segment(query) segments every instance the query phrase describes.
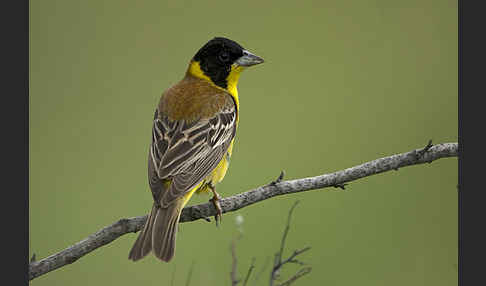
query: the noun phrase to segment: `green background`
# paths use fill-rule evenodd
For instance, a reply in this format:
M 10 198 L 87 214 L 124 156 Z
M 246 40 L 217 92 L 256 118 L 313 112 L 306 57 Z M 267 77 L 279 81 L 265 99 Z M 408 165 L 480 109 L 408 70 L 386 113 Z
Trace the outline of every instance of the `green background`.
M 313 176 L 346 168 L 377 158 L 422 147 L 431 139 L 436 143 L 457 142 L 457 51 L 457 1 L 422 0 L 402 1 L 237 1 L 46 1 L 30 1 L 30 251 L 40 259 L 63 249 L 121 218 L 147 214 L 152 201 L 147 182 L 146 163 L 153 113 L 162 91 L 182 78 L 189 60 L 202 45 L 214 36 L 228 36 L 267 61 L 244 72 L 239 85 L 241 108 L 239 130 L 230 169 L 218 190 L 225 197 L 268 183 L 285 169 L 287 179 Z M 274 198 L 224 215 L 222 228 L 202 221 L 181 224 L 178 237 L 176 256 L 170 264 L 161 263 L 151 255 L 136 264 L 126 259 L 137 234 L 128 234 L 69 265 L 34 280 L 31 285 L 154 285 L 184 285 L 190 268 L 195 263 L 190 285 L 229 285 L 231 259 L 229 244 L 238 231 L 235 221 L 237 215 L 243 215 L 243 236 L 237 245 L 239 276 L 245 275 L 252 257 L 256 258 L 256 274 L 277 251 L 289 208 L 297 199 L 301 202 L 296 209 L 287 242 L 286 255 L 303 246 L 313 247 L 300 258 L 314 269 L 295 285 L 456 285 L 458 273 L 457 256 L 457 158 L 448 158 L 429 164 L 405 168 L 352 182 L 345 192 L 332 188 Z M 299 265 L 289 265 L 281 273 L 284 279 L 297 271 Z M 268 266 L 256 284 L 268 285 Z M 190 204 L 205 202 L 211 197 L 200 195 L 191 200 Z

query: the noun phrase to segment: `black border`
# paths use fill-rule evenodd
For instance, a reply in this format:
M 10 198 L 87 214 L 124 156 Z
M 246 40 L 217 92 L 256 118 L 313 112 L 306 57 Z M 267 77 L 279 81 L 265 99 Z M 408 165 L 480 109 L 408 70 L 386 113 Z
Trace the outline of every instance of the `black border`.
M 485 74 L 484 70 L 486 45 L 485 46 L 484 28 L 486 24 L 484 20 L 484 1 L 465 1 L 459 0 L 458 3 L 459 59 L 458 81 L 459 93 L 458 99 L 459 115 L 458 134 L 459 148 L 458 173 L 459 177 L 458 186 L 458 196 L 459 220 L 458 231 L 459 271 L 458 275 L 459 285 L 486 285 L 486 271 L 483 266 L 486 253 L 484 246 L 486 242 L 485 227 L 486 210 L 484 189 L 481 184 L 481 177 L 484 172 L 484 163 L 480 161 L 484 156 L 484 144 L 482 139 L 474 135 L 482 135 L 484 131 L 484 106 L 480 101 L 486 96 L 486 91 L 481 82 L 485 80 Z
M 2 62 L 0 66 L 2 70 L 2 110 L 1 114 L 2 130 L 1 138 L 3 155 L 2 160 L 2 205 L 1 209 L 2 221 L 2 253 L 7 255 L 2 257 L 4 268 L 2 272 L 2 284 L 9 285 L 28 285 L 29 241 L 29 226 L 28 222 L 29 208 L 28 202 L 29 186 L 28 168 L 29 164 L 28 156 L 29 148 L 28 142 L 29 130 L 29 100 L 28 96 L 29 76 L 28 70 L 29 66 L 29 0 L 24 0 L 18 1 L 2 1 L 0 8 L 0 21 L 2 28 L 1 38 Z
M 458 183 L 459 231 L 458 239 L 459 255 L 459 285 L 486 285 L 484 265 L 486 235 L 484 235 L 485 215 L 484 191 L 480 182 L 484 167 L 480 161 L 484 156 L 482 152 L 482 140 L 473 135 L 484 133 L 483 106 L 480 101 L 486 95 L 486 91 L 481 84 L 485 77 L 484 66 L 484 56 L 486 49 L 484 42 L 484 9 L 481 1 L 464 1 L 458 0 L 459 55 L 458 87 L 459 128 L 458 132 L 459 150 L 458 171 L 459 179 Z M 4 193 L 4 207 L 2 211 L 4 222 L 2 239 L 4 249 L 9 256 L 3 261 L 10 264 L 2 280 L 17 286 L 20 279 L 28 286 L 28 261 L 29 257 L 28 216 L 28 177 L 28 132 L 29 116 L 28 112 L 29 56 L 29 0 L 21 1 L 6 1 L 2 3 L 2 16 L 0 20 L 4 29 L 2 35 L 3 65 L 3 101 L 2 124 L 7 132 L 3 137 L 2 143 L 5 160 L 3 165 Z

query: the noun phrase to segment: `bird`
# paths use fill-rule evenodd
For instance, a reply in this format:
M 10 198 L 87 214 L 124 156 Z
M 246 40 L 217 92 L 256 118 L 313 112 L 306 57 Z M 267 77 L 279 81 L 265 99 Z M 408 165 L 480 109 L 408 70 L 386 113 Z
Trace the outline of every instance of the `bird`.
M 216 224 L 221 221 L 222 211 L 219 201 L 221 197 L 214 188 L 224 177 L 227 171 L 232 153 L 239 119 L 239 100 L 237 86 L 242 71 L 248 67 L 263 63 L 263 59 L 250 52 L 234 41 L 224 37 L 214 37 L 199 49 L 190 61 L 184 77 L 162 93 L 153 118 L 151 140 L 148 155 L 148 180 L 153 200 L 153 205 L 146 221 L 129 253 L 129 259 L 135 261 L 142 259 L 151 252 L 161 261 L 168 262 L 174 257 L 179 220 L 182 210 L 194 193 L 213 193 L 211 200 L 217 212 L 215 216 Z

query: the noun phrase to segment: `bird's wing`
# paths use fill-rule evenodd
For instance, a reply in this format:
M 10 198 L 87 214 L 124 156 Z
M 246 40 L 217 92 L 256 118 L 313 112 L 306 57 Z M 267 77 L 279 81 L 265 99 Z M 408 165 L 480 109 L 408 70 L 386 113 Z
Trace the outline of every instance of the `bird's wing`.
M 168 117 L 162 114 L 158 116 L 157 112 L 153 122 L 152 141 L 149 159 L 153 165 L 160 180 L 170 180 L 170 186 L 159 195 L 161 206 L 167 206 L 175 199 L 182 196 L 193 188 L 212 172 L 223 158 L 235 134 L 236 128 L 236 108 L 234 103 L 231 99 L 225 106 L 212 117 L 191 122 L 180 120 L 171 121 Z

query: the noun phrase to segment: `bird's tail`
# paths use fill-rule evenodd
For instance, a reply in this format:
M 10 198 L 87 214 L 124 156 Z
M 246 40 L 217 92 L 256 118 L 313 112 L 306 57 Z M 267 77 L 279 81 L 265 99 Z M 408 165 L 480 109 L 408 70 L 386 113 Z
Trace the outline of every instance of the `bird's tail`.
M 174 255 L 176 243 L 176 236 L 178 228 L 178 223 L 183 205 L 183 199 L 178 199 L 165 208 L 158 207 L 155 202 L 147 220 L 132 248 L 129 254 L 129 259 L 136 261 L 144 257 L 145 257 L 152 249 L 156 257 L 166 262 L 170 261 Z
M 152 207 L 151 211 L 142 229 L 129 254 L 129 259 L 136 261 L 146 256 L 152 249 L 152 233 L 153 225 L 158 209 L 157 205 L 155 203 Z

